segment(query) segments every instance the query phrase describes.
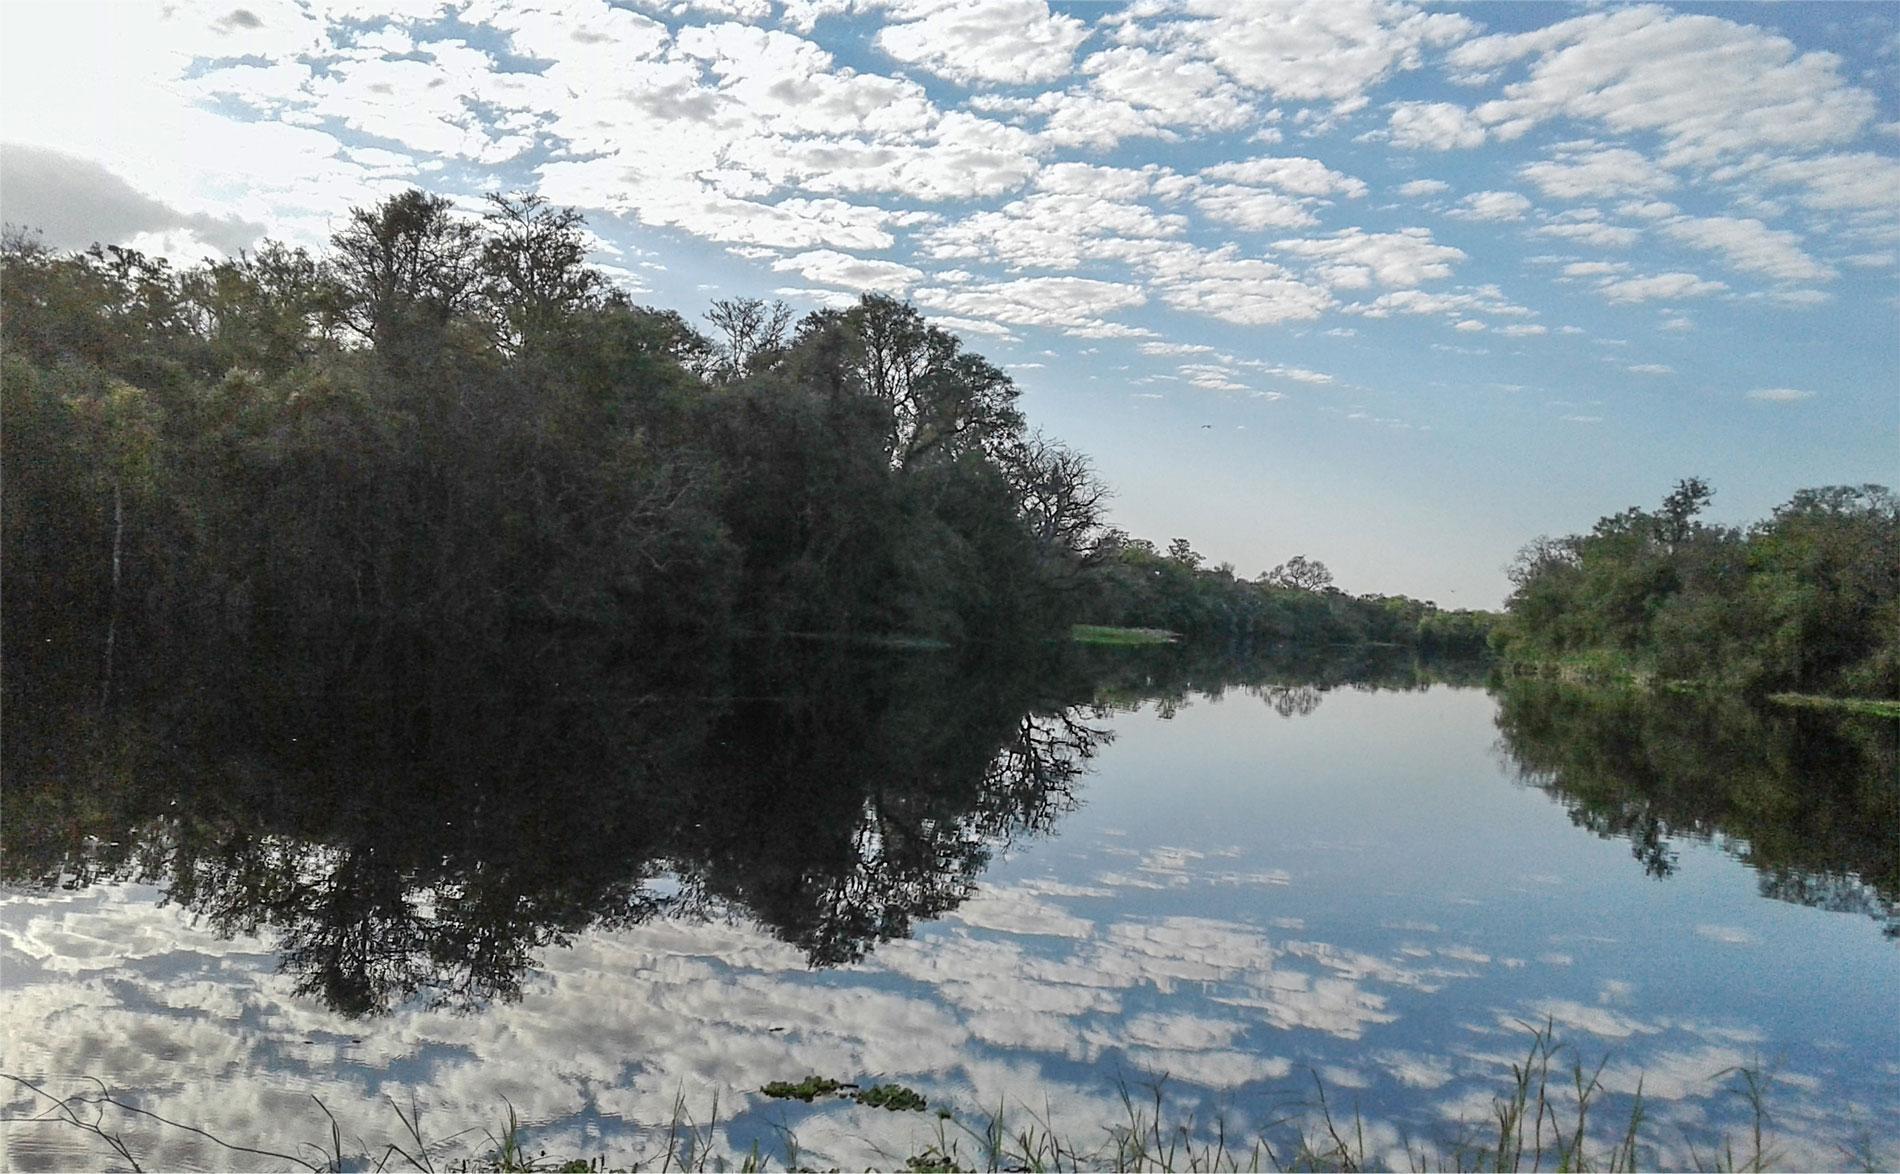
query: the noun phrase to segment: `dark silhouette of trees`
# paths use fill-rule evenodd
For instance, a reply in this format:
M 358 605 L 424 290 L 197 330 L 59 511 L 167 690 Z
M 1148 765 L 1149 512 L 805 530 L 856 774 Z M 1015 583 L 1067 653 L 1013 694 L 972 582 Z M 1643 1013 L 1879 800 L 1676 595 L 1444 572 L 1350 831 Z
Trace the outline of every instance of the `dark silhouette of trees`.
M 1333 585 L 1333 577 L 1329 569 L 1317 560 L 1310 560 L 1302 555 L 1296 555 L 1261 576 L 1265 582 L 1272 586 L 1312 592 L 1322 591 Z

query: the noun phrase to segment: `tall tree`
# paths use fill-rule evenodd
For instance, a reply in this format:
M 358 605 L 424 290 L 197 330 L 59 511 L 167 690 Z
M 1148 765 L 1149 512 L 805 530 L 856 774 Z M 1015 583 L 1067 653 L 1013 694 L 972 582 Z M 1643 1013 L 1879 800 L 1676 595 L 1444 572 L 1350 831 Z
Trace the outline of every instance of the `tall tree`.
M 345 226 L 333 235 L 328 271 L 338 288 L 338 312 L 344 325 L 386 357 L 406 356 L 405 350 L 440 332 L 456 315 L 473 308 L 479 291 L 481 248 L 477 225 L 455 215 L 450 199 L 413 189 L 389 198 L 373 209 L 353 209 Z

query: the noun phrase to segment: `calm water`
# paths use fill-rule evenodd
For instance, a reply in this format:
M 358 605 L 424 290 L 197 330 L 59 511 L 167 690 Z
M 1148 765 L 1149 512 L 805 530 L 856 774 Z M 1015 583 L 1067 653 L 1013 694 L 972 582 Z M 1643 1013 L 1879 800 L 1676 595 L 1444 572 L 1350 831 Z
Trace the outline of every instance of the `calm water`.
M 1310 1111 L 1317 1080 L 1334 1106 L 1361 1113 L 1373 1156 L 1403 1168 L 1407 1143 L 1447 1145 L 1484 1126 L 1534 1023 L 1603 1071 L 1605 1140 L 1640 1079 L 1648 1110 L 1646 1164 L 1678 1165 L 1747 1118 L 1734 1068 L 1765 1072 L 1772 1146 L 1787 1167 L 1841 1166 L 1856 1147 L 1900 1163 L 1900 807 L 1895 724 L 1758 713 L 1742 706 L 1433 683 L 1407 666 L 1187 665 L 1174 653 L 1000 669 L 820 652 L 698 684 L 545 673 L 481 694 L 432 675 L 427 696 L 176 698 L 107 736 L 76 719 L 15 730 L 6 816 L 8 895 L 0 923 L 5 1069 L 66 1092 L 97 1076 L 127 1100 L 227 1138 L 286 1149 L 330 1135 L 313 1093 L 341 1122 L 346 1149 L 405 1139 L 389 1102 L 420 1105 L 429 1137 L 495 1126 L 511 1104 L 539 1149 L 626 1162 L 654 1152 L 681 1099 L 718 1149 L 783 1154 L 792 1135 L 806 1163 L 888 1166 L 936 1139 L 935 1116 L 765 1099 L 760 1084 L 812 1074 L 905 1083 L 971 1122 L 998 1108 L 1087 1141 L 1124 1116 L 1117 1084 L 1141 1095 L 1160 1075 L 1174 1113 L 1243 1134 Z M 112 1155 L 69 1126 L 7 1125 L 5 1159 L 15 1169 L 98 1168 Z M 249 1166 L 197 1137 L 119 1116 L 114 1124 L 150 1168 Z M 452 1153 L 485 1149 L 480 1132 L 449 1142 Z

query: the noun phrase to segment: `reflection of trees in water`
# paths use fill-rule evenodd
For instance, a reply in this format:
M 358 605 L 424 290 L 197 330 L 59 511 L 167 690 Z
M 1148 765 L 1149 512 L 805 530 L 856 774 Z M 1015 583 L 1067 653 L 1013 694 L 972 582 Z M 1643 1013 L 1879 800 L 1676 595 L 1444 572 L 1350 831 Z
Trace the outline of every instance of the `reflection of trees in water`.
M 1342 688 L 1364 691 L 1417 691 L 1436 684 L 1479 685 L 1485 682 L 1490 665 L 1481 659 L 1420 657 L 1411 649 L 1370 646 L 1291 646 L 1241 655 L 1187 644 L 1098 652 L 1090 658 L 1100 701 L 1111 708 L 1131 708 L 1152 702 L 1161 718 L 1170 719 L 1200 696 L 1217 700 L 1235 688 L 1258 698 L 1280 718 L 1307 717 L 1317 711 L 1328 692 Z
M 458 1008 L 516 995 L 540 953 L 584 930 L 636 923 L 662 913 L 727 913 L 754 918 L 823 965 L 846 961 L 963 901 L 999 843 L 1045 831 L 1074 806 L 1076 785 L 1106 733 L 1084 723 L 1033 665 L 957 665 L 942 657 L 867 657 L 821 648 L 753 657 L 737 676 L 706 668 L 698 681 L 604 672 L 579 661 L 522 669 L 432 656 L 425 672 L 410 661 L 356 695 L 272 696 L 254 689 L 198 690 L 181 703 L 151 702 L 101 720 L 84 707 L 8 706 L 7 878 L 73 886 L 114 879 L 148 881 L 221 935 L 270 931 L 299 990 L 350 1014 L 371 1014 L 418 995 Z
M 1256 693 L 1281 717 L 1308 716 L 1317 710 L 1323 698 L 1322 691 L 1310 685 L 1286 686 L 1260 686 Z
M 1686 838 L 1718 843 L 1756 870 L 1762 895 L 1827 909 L 1863 913 L 1885 922 L 1888 936 L 1900 935 L 1900 723 L 1803 711 L 1764 711 L 1736 699 L 1590 690 L 1544 681 L 1513 681 L 1500 690 L 1498 722 L 1503 746 L 1525 781 L 1563 802 L 1575 823 L 1602 836 L 1628 839 L 1634 856 L 1651 876 L 1667 877 L 1676 869 L 1675 841 Z

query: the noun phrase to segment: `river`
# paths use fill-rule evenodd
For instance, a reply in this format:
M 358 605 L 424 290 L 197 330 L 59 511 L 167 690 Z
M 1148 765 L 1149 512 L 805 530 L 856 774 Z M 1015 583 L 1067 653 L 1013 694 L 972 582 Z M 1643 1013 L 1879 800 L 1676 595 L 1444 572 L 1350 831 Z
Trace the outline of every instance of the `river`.
M 432 677 L 416 696 L 171 698 L 137 720 L 42 722 L 11 765 L 0 961 L 6 1071 L 62 1096 L 96 1090 L 222 1138 L 322 1164 L 337 1132 L 345 1160 L 407 1169 L 412 1111 L 436 1165 L 489 1150 L 513 1111 L 530 1151 L 630 1164 L 689 1149 L 688 1161 L 895 1167 L 935 1147 L 981 1165 L 992 1119 L 1105 1162 L 1117 1129 L 1161 1106 L 1163 1136 L 1264 1165 L 1330 1146 L 1329 1113 L 1357 1163 L 1405 1168 L 1468 1161 L 1496 1130 L 1496 1105 L 1541 1034 L 1551 1052 L 1552 1110 L 1574 1127 L 1573 1064 L 1595 1083 L 1586 1132 L 1593 1162 L 1620 1142 L 1640 1086 L 1639 1165 L 1676 1167 L 1750 1158 L 1758 1099 L 1769 1165 L 1800 1168 L 1900 1163 L 1900 805 L 1895 722 L 1765 712 L 1734 701 L 1604 695 L 1387 663 L 1194 662 L 1174 649 L 1000 669 L 818 648 L 706 682 L 542 672 L 480 692 Z M 14 1084 L 3 1149 L 12 1170 L 125 1168 L 104 1141 L 71 1123 L 19 1123 L 51 1103 Z M 293 1168 L 291 1161 L 224 1149 L 204 1136 L 107 1105 L 100 1119 L 147 1168 Z M 807 1104 L 758 1091 L 811 1075 L 915 1089 L 929 1109 L 893 1113 L 832 1096 Z

